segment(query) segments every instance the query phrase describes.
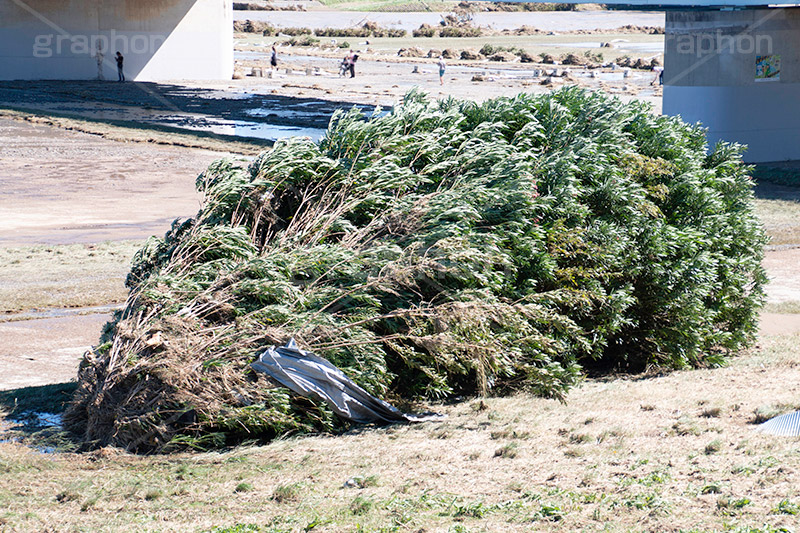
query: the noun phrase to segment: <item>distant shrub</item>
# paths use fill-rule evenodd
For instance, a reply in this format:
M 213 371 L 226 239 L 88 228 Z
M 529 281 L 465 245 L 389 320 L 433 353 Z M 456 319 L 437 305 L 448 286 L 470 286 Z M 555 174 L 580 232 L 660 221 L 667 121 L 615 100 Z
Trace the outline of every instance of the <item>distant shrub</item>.
M 383 28 L 373 22 L 368 22 L 363 25 L 358 27 L 342 28 L 319 28 L 314 30 L 314 34 L 319 37 L 344 37 L 357 38 L 380 37 L 403 37 L 407 34 L 406 30 L 391 28 Z
M 413 37 L 434 37 L 437 33 L 437 28 L 434 27 L 427 24 L 422 24 L 420 27 L 412 31 Z
M 481 36 L 483 32 L 480 28 L 472 26 L 445 26 L 439 30 L 439 37 L 446 38 L 476 37 Z
M 302 27 L 287 27 L 285 28 L 281 28 L 278 30 L 280 34 L 291 36 L 312 35 L 313 33 L 310 28 Z
M 309 35 L 306 35 L 299 38 L 297 37 L 293 37 L 286 43 L 292 46 L 315 46 L 320 43 L 320 39 L 313 37 Z
M 346 37 L 365 38 L 371 36 L 371 30 L 361 27 L 356 28 L 318 28 L 314 30 L 314 34 L 319 37 Z

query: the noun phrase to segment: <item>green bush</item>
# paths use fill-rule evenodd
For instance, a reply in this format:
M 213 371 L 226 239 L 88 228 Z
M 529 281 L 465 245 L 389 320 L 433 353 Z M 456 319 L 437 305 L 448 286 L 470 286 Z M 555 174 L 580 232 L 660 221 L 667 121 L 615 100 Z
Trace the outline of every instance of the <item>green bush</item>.
M 281 34 L 289 36 L 297 36 L 310 35 L 313 33 L 311 29 L 306 27 L 287 27 L 285 28 L 281 28 L 277 31 Z
M 304 35 L 300 37 L 293 37 L 286 42 L 291 46 L 315 46 L 320 43 L 320 39 L 313 37 L 309 35 Z
M 482 35 L 482 31 L 479 27 L 467 26 L 445 26 L 439 30 L 439 36 L 444 38 L 463 37 L 477 37 Z
M 345 28 L 319 28 L 314 30 L 314 34 L 319 37 L 348 37 L 352 38 L 381 37 L 403 37 L 408 33 L 404 29 L 386 28 L 381 27 L 373 22 L 369 21 L 361 26 Z
M 426 24 L 422 24 L 418 29 L 412 30 L 412 37 L 434 37 L 437 33 L 437 28 Z
M 113 331 L 113 348 L 86 358 L 67 423 L 88 440 L 139 449 L 158 449 L 176 442 L 195 447 L 343 426 L 325 406 L 258 383 L 247 367 L 265 347 L 295 337 L 301 346 L 330 360 L 371 393 L 391 399 L 503 393 L 523 390 L 560 399 L 581 376 L 582 368 L 640 370 L 653 366 L 680 368 L 715 365 L 753 340 L 765 277 L 760 264 L 765 237 L 752 209 L 752 184 L 737 145 L 719 144 L 707 155 L 704 131 L 674 118 L 654 115 L 646 105 L 570 88 L 543 95 L 524 94 L 477 103 L 451 99 L 435 101 L 413 92 L 391 113 L 366 120 L 358 110 L 335 115 L 321 143 L 299 138 L 279 142 L 244 169 L 229 161 L 216 162 L 196 181 L 204 203 L 195 219 L 174 225 L 164 239 L 151 241 L 137 255 L 128 281 L 132 297 Z

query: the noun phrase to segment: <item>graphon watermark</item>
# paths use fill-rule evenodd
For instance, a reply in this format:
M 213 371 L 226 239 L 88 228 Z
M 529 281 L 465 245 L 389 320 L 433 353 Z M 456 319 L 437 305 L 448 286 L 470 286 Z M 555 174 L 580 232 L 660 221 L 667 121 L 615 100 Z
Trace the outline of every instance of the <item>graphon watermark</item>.
M 87 35 L 83 34 L 40 34 L 35 36 L 33 47 L 33 56 L 37 58 L 49 58 L 55 56 L 68 55 L 77 56 L 81 55 L 94 56 L 99 52 L 103 53 L 119 51 L 123 54 L 142 54 L 153 55 L 166 40 L 166 36 L 157 34 L 119 34 L 113 29 L 107 33 Z
M 764 55 L 773 54 L 773 36 L 768 34 L 742 32 L 734 34 L 718 31 L 687 34 L 666 34 L 666 48 L 683 55 L 693 55 L 699 58 L 711 54 L 751 55 L 749 54 Z

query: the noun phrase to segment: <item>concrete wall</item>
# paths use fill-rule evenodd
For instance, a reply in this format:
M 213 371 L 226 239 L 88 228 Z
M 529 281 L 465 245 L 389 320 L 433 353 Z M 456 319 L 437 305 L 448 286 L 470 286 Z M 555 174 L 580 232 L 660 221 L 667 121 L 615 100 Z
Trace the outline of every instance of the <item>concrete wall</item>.
M 666 23 L 663 113 L 673 115 L 680 115 L 689 122 L 700 122 L 709 129 L 708 137 L 711 144 L 720 139 L 748 144 L 745 161 L 762 162 L 800 159 L 800 8 L 773 8 L 736 11 L 703 11 L 667 12 Z M 759 78 L 757 72 L 758 58 L 780 59 L 780 69 L 777 77 Z
M 0 79 L 96 79 L 102 74 L 104 79 L 117 80 L 114 54 L 118 50 L 125 56 L 124 69 L 127 78 L 139 81 L 157 81 L 173 79 L 230 79 L 233 69 L 232 0 L 1 0 L 0 5 Z

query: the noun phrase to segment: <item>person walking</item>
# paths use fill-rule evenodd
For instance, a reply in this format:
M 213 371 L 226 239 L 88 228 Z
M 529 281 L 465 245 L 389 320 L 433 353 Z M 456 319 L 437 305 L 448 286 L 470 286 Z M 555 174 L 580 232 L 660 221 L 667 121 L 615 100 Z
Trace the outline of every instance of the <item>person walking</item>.
M 440 85 L 443 85 L 443 78 L 445 71 L 446 67 L 446 63 L 444 58 L 441 54 L 438 59 L 439 77 Z
M 123 69 L 124 56 L 117 50 L 115 58 L 117 63 L 118 75 L 118 82 L 124 82 L 125 80 Z
M 278 61 L 277 60 L 277 52 L 275 47 L 273 44 L 272 49 L 270 61 L 271 69 L 274 70 L 277 68 Z

